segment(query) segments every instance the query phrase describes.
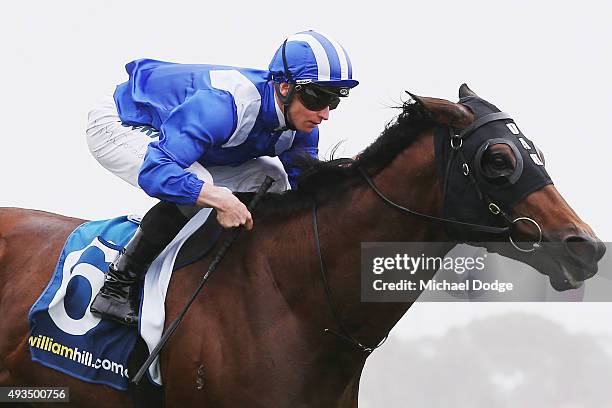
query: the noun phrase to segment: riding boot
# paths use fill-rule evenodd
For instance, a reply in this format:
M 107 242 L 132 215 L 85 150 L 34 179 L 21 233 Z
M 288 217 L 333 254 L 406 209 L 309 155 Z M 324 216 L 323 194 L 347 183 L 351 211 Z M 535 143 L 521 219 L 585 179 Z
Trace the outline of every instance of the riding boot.
M 149 266 L 164 248 L 165 246 L 148 240 L 142 229 L 138 228 L 135 234 L 115 261 L 109 265 L 109 269 L 105 277 L 104 284 L 91 304 L 90 311 L 94 314 L 107 319 L 113 320 L 125 325 L 138 325 L 140 283 L 144 278 Z

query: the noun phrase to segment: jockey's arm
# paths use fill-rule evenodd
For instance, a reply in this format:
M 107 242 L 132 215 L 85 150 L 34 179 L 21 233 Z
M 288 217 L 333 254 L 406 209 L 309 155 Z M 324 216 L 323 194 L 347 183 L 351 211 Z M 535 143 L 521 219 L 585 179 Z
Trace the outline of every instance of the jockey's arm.
M 212 146 L 218 146 L 227 141 L 235 126 L 235 118 L 232 97 L 222 92 L 208 91 L 198 91 L 190 98 L 172 111 L 160 128 L 160 141 L 150 144 L 139 174 L 138 183 L 148 195 L 167 201 L 183 205 L 195 205 L 216 208 L 218 221 L 225 228 L 234 227 L 244 224 L 249 230 L 252 226 L 252 218 L 246 207 L 227 188 L 214 186 L 200 180 L 196 175 L 185 170 L 194 163 Z

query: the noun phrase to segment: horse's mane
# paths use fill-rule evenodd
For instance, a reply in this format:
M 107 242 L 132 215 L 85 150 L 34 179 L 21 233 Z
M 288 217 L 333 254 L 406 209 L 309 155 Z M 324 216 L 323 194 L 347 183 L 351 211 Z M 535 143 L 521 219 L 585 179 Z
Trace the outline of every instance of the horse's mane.
M 258 205 L 256 214 L 260 216 L 275 215 L 287 215 L 299 210 L 310 208 L 315 197 L 318 204 L 327 202 L 363 180 L 358 169 L 360 167 L 367 171 L 370 175 L 375 175 L 388 165 L 400 153 L 414 142 L 421 133 L 435 124 L 426 111 L 417 103 L 409 101 L 402 104 L 400 114 L 387 124 L 379 137 L 359 154 L 356 160 L 344 159 L 319 160 L 308 156 L 300 156 L 295 159 L 302 171 L 297 181 L 297 189 L 287 191 L 281 194 L 266 194 Z M 242 202 L 248 203 L 252 197 L 254 193 L 235 193 Z

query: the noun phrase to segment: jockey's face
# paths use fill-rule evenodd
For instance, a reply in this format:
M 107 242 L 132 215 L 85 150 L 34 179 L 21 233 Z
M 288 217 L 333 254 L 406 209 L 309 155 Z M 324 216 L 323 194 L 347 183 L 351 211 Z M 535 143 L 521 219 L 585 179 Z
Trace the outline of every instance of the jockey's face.
M 306 132 L 310 132 L 324 120 L 329 120 L 329 108 L 328 106 L 318 111 L 313 111 L 306 108 L 301 101 L 299 97 L 294 96 L 289 106 L 288 117 L 291 122 L 298 131 Z M 281 83 L 280 86 L 280 90 L 283 95 L 287 94 L 289 90 L 289 84 Z

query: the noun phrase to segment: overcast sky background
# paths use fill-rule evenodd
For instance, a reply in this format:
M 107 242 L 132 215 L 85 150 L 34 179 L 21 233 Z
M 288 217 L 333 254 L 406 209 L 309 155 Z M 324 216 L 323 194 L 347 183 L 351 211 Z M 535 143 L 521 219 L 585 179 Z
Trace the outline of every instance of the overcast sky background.
M 362 82 L 321 127 L 321 153 L 341 140 L 346 140 L 339 153 L 352 156 L 370 143 L 397 112 L 390 108 L 406 98 L 403 91 L 456 100 L 459 85 L 466 81 L 476 93 L 513 115 L 520 129 L 544 151 L 548 170 L 561 194 L 583 219 L 591 225 L 602 240 L 612 241 L 612 218 L 610 214 L 610 155 L 612 148 L 609 121 L 612 106 L 611 1 L 554 2 L 514 1 L 331 2 L 325 1 L 265 3 L 257 2 L 174 1 L 26 1 L 6 3 L 0 18 L 1 92 L 0 205 L 40 209 L 90 219 L 104 219 L 127 213 L 143 213 L 156 201 L 107 172 L 91 157 L 84 138 L 87 113 L 101 96 L 112 93 L 116 85 L 126 79 L 123 66 L 133 59 L 145 57 L 185 63 L 210 63 L 265 68 L 282 39 L 295 32 L 312 28 L 330 34 L 342 43 L 351 56 L 355 78 Z M 414 339 L 426 335 L 443 335 L 451 327 L 465 325 L 477 317 L 522 309 L 554 320 L 569 330 L 601 335 L 612 333 L 612 304 L 416 304 L 392 333 L 399 338 Z

